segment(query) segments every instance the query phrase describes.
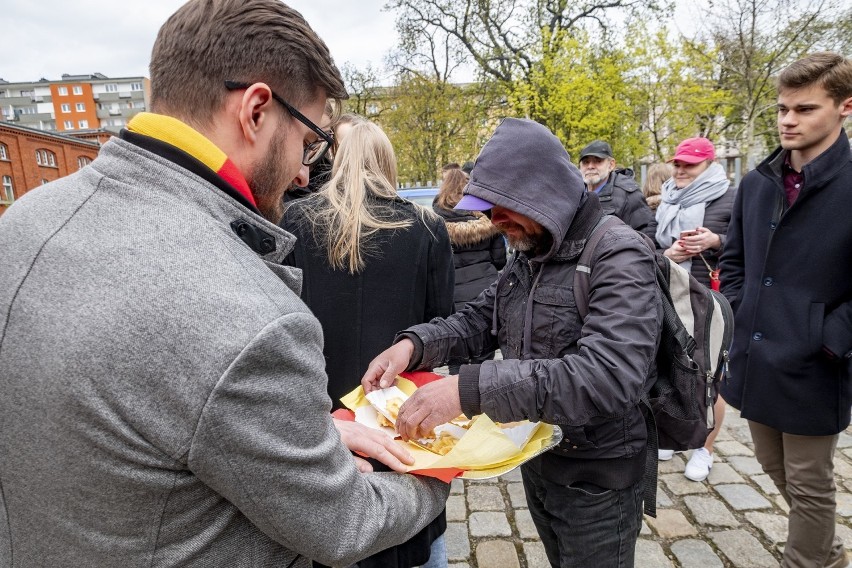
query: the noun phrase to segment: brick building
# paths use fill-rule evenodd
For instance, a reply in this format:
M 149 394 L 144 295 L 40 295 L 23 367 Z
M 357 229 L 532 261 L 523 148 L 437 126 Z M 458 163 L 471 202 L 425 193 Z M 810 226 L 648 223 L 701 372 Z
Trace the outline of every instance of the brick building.
M 98 142 L 40 130 L 0 121 L 0 216 L 16 200 L 29 190 L 77 171 L 94 160 L 100 149 Z

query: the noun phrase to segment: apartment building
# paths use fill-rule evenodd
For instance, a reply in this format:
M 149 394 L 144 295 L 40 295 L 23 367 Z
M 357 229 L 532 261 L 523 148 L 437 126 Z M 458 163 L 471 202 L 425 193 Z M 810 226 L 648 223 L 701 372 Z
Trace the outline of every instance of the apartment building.
M 13 83 L 0 79 L 0 120 L 36 129 L 66 133 L 104 129 L 115 133 L 124 127 L 132 116 L 147 109 L 150 96 L 150 81 L 144 77 L 111 78 L 99 73 L 88 75 L 73 75 L 63 74 L 61 80 L 53 81 L 44 78 L 34 82 L 23 82 Z
M 17 199 L 30 190 L 75 172 L 89 164 L 97 157 L 100 147 L 98 142 L 28 127 L 11 122 L 0 121 L 0 216 Z

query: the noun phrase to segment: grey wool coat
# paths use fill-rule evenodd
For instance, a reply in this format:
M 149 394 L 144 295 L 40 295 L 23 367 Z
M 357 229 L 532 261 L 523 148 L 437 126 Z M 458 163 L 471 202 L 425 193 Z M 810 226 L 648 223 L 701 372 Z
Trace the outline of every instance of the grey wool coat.
M 112 139 L 89 168 L 25 194 L 0 220 L 0 466 L 0 566 L 197 567 L 310 566 L 309 558 L 334 566 L 348 565 L 383 548 L 407 540 L 442 510 L 449 489 L 437 480 L 393 473 L 359 474 L 330 417 L 319 324 L 299 298 L 300 272 L 279 265 L 293 245 L 293 236 L 259 216 L 185 168 L 126 141 Z M 272 236 L 274 251 L 258 255 L 236 234 L 238 226 Z

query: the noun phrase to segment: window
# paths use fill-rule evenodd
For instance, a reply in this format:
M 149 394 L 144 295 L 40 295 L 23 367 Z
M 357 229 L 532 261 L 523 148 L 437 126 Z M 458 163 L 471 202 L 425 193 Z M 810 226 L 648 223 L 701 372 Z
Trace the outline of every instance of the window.
M 106 84 L 105 87 L 106 92 L 117 92 L 118 90 L 118 85 L 114 83 L 109 83 L 111 84 Z
M 78 123 L 79 128 L 82 129 L 87 129 L 88 127 L 88 121 L 86 120 L 79 120 Z
M 73 86 L 73 94 L 77 95 L 81 95 L 83 94 L 83 90 L 82 86 L 78 85 L 74 85 L 76 86 Z
M 142 91 L 142 83 L 132 83 L 131 86 L 131 90 L 134 91 Z
M 3 144 L 0 144 L 0 160 L 9 160 L 7 146 Z
M 85 103 L 76 103 L 76 111 L 81 112 L 85 112 Z
M 41 181 L 41 185 L 45 185 L 45 184 L 49 183 L 49 180 L 43 178 Z
M 61 112 L 64 113 L 69 113 L 70 111 L 70 104 L 62 104 L 61 107 Z
M 61 96 L 67 96 L 68 94 L 68 88 L 64 86 L 60 86 L 62 87 L 58 87 L 58 94 Z
M 48 150 L 40 149 L 35 152 L 36 156 L 36 160 L 38 165 L 43 166 L 56 167 L 56 158 L 54 153 Z
M 10 176 L 2 176 L 2 194 L 0 194 L 0 202 L 11 204 L 14 200 L 14 193 L 12 179 Z
M 34 94 L 34 90 L 21 90 L 20 92 L 20 96 L 23 97 L 33 97 L 35 93 Z
M 85 156 L 81 156 L 77 158 L 78 169 L 81 169 L 92 162 L 93 161 L 89 158 Z
M 18 114 L 34 114 L 38 113 L 36 107 L 21 107 L 17 109 L 14 111 Z
M 64 129 L 69 130 L 73 130 L 74 128 L 74 126 L 73 121 L 64 121 Z

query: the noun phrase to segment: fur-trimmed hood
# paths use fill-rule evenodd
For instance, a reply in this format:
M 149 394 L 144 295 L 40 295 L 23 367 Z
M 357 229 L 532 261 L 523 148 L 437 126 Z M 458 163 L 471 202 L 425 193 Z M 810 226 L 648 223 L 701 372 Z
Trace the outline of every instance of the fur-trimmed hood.
M 471 246 L 481 242 L 489 240 L 500 232 L 483 213 L 471 211 L 454 211 L 436 207 L 436 211 L 445 221 L 450 240 L 454 247 L 462 247 Z

